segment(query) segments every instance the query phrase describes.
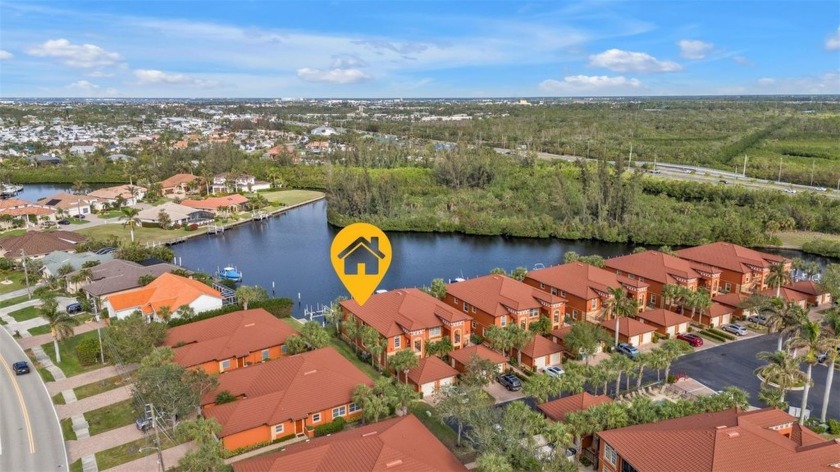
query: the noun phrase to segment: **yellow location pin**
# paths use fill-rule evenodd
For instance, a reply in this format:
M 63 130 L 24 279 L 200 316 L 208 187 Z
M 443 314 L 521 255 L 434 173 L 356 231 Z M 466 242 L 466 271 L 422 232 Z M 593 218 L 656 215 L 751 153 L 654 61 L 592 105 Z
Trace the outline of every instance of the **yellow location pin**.
M 340 279 L 353 298 L 359 305 L 363 305 L 373 293 L 390 266 L 392 255 L 392 250 L 389 240 L 383 231 L 377 227 L 367 223 L 355 223 L 346 227 L 337 234 L 333 240 L 330 253 L 333 266 Z

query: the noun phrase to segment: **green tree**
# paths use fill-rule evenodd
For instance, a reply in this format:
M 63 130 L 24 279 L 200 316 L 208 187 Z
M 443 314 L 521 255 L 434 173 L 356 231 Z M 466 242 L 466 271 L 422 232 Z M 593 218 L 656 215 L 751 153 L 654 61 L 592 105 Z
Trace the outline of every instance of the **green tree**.
M 805 353 L 801 356 L 801 360 L 806 364 L 806 381 L 804 387 L 799 421 L 800 425 L 804 424 L 808 397 L 810 392 L 810 387 L 813 383 L 812 378 L 812 368 L 817 362 L 817 356 L 822 353 L 831 350 L 836 350 L 837 345 L 836 339 L 824 336 L 822 332 L 822 328 L 819 323 L 808 320 L 802 323 L 801 327 L 796 335 L 789 340 L 790 346 L 797 350 L 801 348 L 805 349 Z
M 165 210 L 161 209 L 158 213 L 158 223 L 159 227 L 163 229 L 167 229 L 171 227 L 172 223 L 171 217 L 169 215 Z
M 713 303 L 711 295 L 704 289 L 702 288 L 691 294 L 686 301 L 687 305 L 691 310 L 691 318 L 693 321 L 695 313 L 699 310 L 700 314 L 698 321 L 698 323 L 702 320 L 702 313 L 706 313 Z
M 359 385 L 354 388 L 352 395 L 353 402 L 362 408 L 363 412 L 363 419 L 368 423 L 374 423 L 384 416 L 388 415 L 389 409 L 387 402 L 383 396 L 378 394 L 367 385 Z
M 114 318 L 104 332 L 103 341 L 106 347 L 105 354 L 120 364 L 126 364 L 137 363 L 151 351 L 162 344 L 166 336 L 167 326 L 163 323 L 148 323 L 140 311 L 136 311 L 129 316 L 121 320 Z
M 637 370 L 636 375 L 636 390 L 641 389 L 642 382 L 645 368 L 649 366 L 651 359 L 653 356 L 649 353 L 639 353 L 633 361 Z
M 491 325 L 484 329 L 484 337 L 486 342 L 488 342 L 493 349 L 503 352 L 507 355 L 512 346 L 511 331 L 496 325 Z
M 831 294 L 832 300 L 840 300 L 840 264 L 834 263 L 829 263 L 826 267 L 822 275 L 819 285 L 821 289 Z
M 757 359 L 767 362 L 767 364 L 756 369 L 754 373 L 762 379 L 762 386 L 766 387 L 770 384 L 780 391 L 779 403 L 785 403 L 785 396 L 788 389 L 798 385 L 802 385 L 808 380 L 805 374 L 799 368 L 800 359 L 791 355 L 786 351 L 781 351 L 765 352 L 760 352 L 756 355 Z
M 358 352 L 359 345 L 358 344 L 358 339 L 360 335 L 362 326 L 352 315 L 348 315 L 343 324 L 343 330 L 353 348 L 355 352 Z
M 505 456 L 499 453 L 491 451 L 487 451 L 479 455 L 476 460 L 476 466 L 480 472 L 513 472 L 514 468 L 513 467 Z
M 633 361 L 623 354 L 617 353 L 612 353 L 608 359 L 602 362 L 607 364 L 615 376 L 615 396 L 617 397 L 620 393 L 620 382 L 623 374 L 628 374 L 634 367 Z M 629 377 L 627 381 L 629 387 Z
M 517 267 L 511 272 L 510 277 L 518 281 L 523 281 L 525 278 L 528 272 L 526 268 L 519 266 L 521 267 Z
M 548 334 L 551 330 L 551 321 L 548 317 L 542 316 L 536 321 L 531 322 L 529 326 L 529 330 L 536 335 L 543 335 Z
M 820 418 L 822 423 L 826 421 L 827 410 L 837 361 L 840 356 L 840 352 L 836 348 L 827 350 L 828 373 L 826 380 L 826 386 L 824 392 L 821 414 Z M 836 308 L 826 313 L 824 320 L 824 332 L 829 343 L 833 341 L 835 345 L 840 346 L 840 309 Z
M 461 377 L 461 384 L 468 387 L 483 387 L 493 381 L 499 373 L 499 365 L 490 360 L 483 358 L 473 354 L 470 358 L 465 366 L 465 370 Z
M 123 214 L 119 217 L 119 221 L 123 221 L 123 227 L 128 227 L 130 230 L 131 243 L 135 243 L 135 234 L 134 230 L 142 225 L 138 217 L 139 212 L 137 209 L 130 207 L 125 207 L 121 209 Z
M 335 328 L 335 333 L 337 336 L 341 333 L 340 326 L 344 316 L 343 310 L 341 307 L 340 302 L 346 298 L 344 297 L 339 297 L 331 303 L 325 310 L 325 317 L 329 323 Z
M 769 274 L 767 276 L 766 281 L 770 287 L 776 287 L 776 297 L 780 297 L 780 290 L 782 286 L 791 282 L 791 277 L 790 273 L 786 268 L 784 262 L 778 262 L 778 263 L 771 265 Z
M 516 350 L 517 354 L 517 363 L 521 366 L 521 351 L 534 340 L 534 333 L 517 325 L 510 325 L 506 328 L 510 333 L 510 338 L 511 348 Z
M 300 332 L 306 343 L 312 349 L 317 349 L 330 345 L 331 337 L 327 330 L 317 322 L 310 322 L 305 323 Z
M 298 354 L 304 352 L 306 349 L 306 342 L 302 336 L 297 334 L 292 334 L 286 338 L 284 345 L 286 350 L 286 354 L 293 355 Z
M 443 279 L 439 278 L 436 278 L 431 280 L 429 287 L 424 287 L 422 290 L 440 300 L 444 298 L 446 294 L 446 285 Z
M 803 272 L 809 279 L 821 271 L 820 265 L 815 261 L 810 261 L 799 258 L 794 258 L 791 262 L 792 268 Z
M 208 419 L 199 416 L 197 419 L 185 421 L 178 425 L 176 433 L 180 438 L 187 441 L 192 440 L 198 445 L 198 449 L 191 449 L 178 462 L 179 469 L 190 472 L 213 472 L 223 470 L 225 466 L 223 447 L 218 438 L 221 431 L 221 426 L 214 418 Z
M 611 287 L 607 289 L 609 295 L 604 303 L 608 318 L 611 314 L 615 319 L 614 329 L 615 331 L 615 345 L 619 344 L 619 326 L 620 318 L 634 316 L 638 311 L 638 303 L 636 299 L 628 296 L 626 291 L 620 287 Z
M 587 365 L 589 365 L 589 358 L 600 350 L 601 345 L 609 340 L 609 335 L 599 326 L 588 322 L 581 321 L 572 324 L 570 332 L 566 334 L 563 340 L 564 346 L 571 352 L 582 357 Z
M 485 408 L 489 407 L 489 402 L 480 386 L 470 385 L 449 385 L 442 388 L 436 406 L 437 410 L 443 418 L 449 418 L 453 420 L 456 426 L 457 440 L 458 447 L 460 445 L 464 426 L 471 423 L 475 417 L 476 413 Z
M 561 390 L 559 379 L 549 375 L 543 374 L 538 375 L 533 375 L 524 382 L 522 389 L 526 396 L 533 397 L 537 400 L 538 403 L 544 403 L 551 397 L 559 394 Z
M 693 348 L 686 342 L 678 339 L 668 339 L 663 342 L 659 350 L 664 359 L 663 362 L 665 370 L 665 375 L 666 383 L 669 376 L 670 368 L 673 361 L 686 354 L 693 352 Z
M 506 270 L 500 267 L 494 267 L 496 268 L 491 269 L 489 273 L 489 274 L 494 275 L 506 275 Z
M 388 358 L 388 365 L 398 373 L 401 372 L 404 374 L 404 382 L 408 384 L 408 379 L 407 377 L 409 370 L 417 366 L 419 362 L 417 356 L 409 349 L 406 349 L 399 351 Z
M 177 318 L 185 320 L 191 319 L 196 316 L 195 310 L 188 305 L 181 305 L 175 313 Z
M 268 294 L 265 289 L 258 285 L 251 286 L 243 285 L 236 289 L 235 295 L 238 303 L 242 305 L 244 310 L 248 310 L 248 304 L 254 302 L 265 301 L 269 299 Z
M 52 295 L 42 295 L 42 303 L 39 309 L 40 314 L 48 323 L 53 339 L 57 362 L 61 364 L 61 357 L 58 342 L 64 340 L 73 336 L 75 327 L 78 321 L 64 311 L 58 311 L 58 303 Z
M 425 347 L 427 355 L 431 355 L 441 357 L 447 356 L 455 348 L 451 340 L 447 335 L 437 341 L 433 341 L 427 342 Z
M 770 407 L 774 407 L 784 411 L 787 411 L 789 407 L 788 403 L 779 399 L 784 398 L 784 392 L 780 389 L 768 386 L 761 386 L 758 396 L 758 399 Z
M 143 274 L 145 275 L 141 275 L 138 279 L 138 284 L 141 286 L 145 286 L 149 284 L 154 281 L 156 277 L 152 275 L 148 274 Z

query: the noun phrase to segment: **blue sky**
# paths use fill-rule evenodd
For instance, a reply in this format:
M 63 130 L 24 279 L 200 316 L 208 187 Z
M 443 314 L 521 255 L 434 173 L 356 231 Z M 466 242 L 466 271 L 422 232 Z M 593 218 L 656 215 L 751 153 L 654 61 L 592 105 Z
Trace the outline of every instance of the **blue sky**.
M 568 96 L 840 93 L 840 3 L 836 0 L 750 1 L 555 1 L 551 2 L 407 1 L 224 1 L 175 0 L 119 1 L 1 1 L 0 6 L 0 97 L 434 97 Z

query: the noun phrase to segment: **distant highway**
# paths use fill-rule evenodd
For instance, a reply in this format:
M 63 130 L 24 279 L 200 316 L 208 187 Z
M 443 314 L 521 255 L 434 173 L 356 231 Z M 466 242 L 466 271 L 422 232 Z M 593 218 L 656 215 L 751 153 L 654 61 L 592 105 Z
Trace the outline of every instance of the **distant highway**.
M 12 369 L 12 363 L 28 359 L 24 352 L 7 331 L 0 327 L 0 471 L 21 472 L 69 471 L 67 455 L 59 423 L 50 397 L 39 374 L 30 364 L 31 374 L 16 376 Z

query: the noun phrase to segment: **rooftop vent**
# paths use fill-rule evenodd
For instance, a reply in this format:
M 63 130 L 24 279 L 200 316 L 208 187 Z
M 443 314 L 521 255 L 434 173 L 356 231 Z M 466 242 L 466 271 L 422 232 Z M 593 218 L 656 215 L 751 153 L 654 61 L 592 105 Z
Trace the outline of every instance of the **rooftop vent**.
M 404 462 L 400 459 L 399 459 L 397 460 L 396 460 L 386 463 L 386 468 L 390 468 L 398 466 L 402 464 Z
M 727 433 L 729 438 L 735 438 L 740 436 L 739 432 L 735 431 L 731 431 Z
M 362 437 L 367 437 L 376 435 L 379 433 L 376 431 L 371 431 L 373 432 L 369 432 L 362 435 Z
M 245 327 L 252 327 L 256 325 L 256 323 L 249 323 L 245 325 L 243 326 Z
M 722 425 L 718 426 L 716 426 L 716 429 L 719 430 L 725 429 L 728 426 Z
M 317 371 L 317 369 L 309 371 L 308 371 L 303 374 L 304 376 L 316 373 Z

